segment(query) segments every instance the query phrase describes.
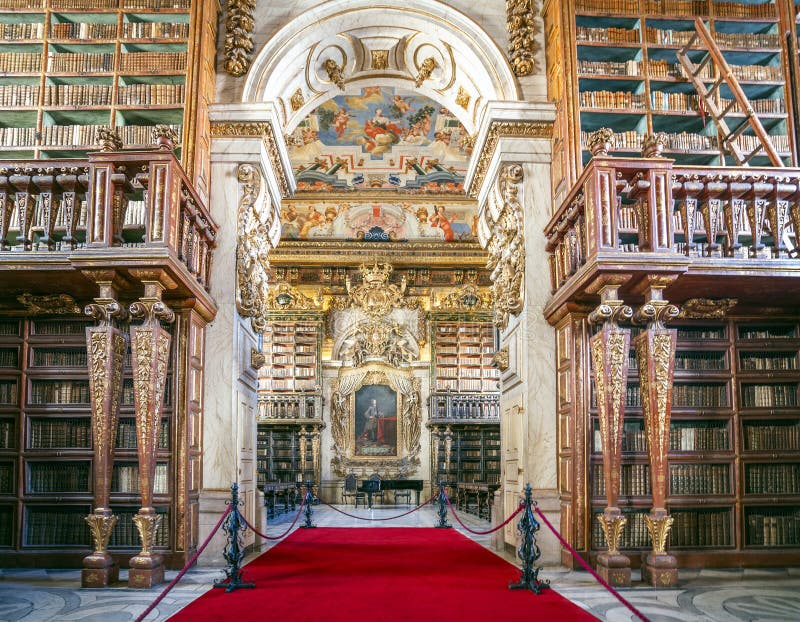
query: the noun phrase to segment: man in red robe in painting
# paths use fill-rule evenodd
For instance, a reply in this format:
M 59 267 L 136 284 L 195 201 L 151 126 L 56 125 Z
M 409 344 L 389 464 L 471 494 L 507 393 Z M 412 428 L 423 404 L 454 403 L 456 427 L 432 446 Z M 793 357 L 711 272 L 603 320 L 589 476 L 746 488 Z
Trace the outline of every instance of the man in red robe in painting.
M 431 226 L 441 228 L 443 231 L 445 241 L 453 241 L 454 237 L 454 233 L 449 220 L 445 212 L 445 205 L 436 205 L 434 214 L 430 218 L 430 222 Z

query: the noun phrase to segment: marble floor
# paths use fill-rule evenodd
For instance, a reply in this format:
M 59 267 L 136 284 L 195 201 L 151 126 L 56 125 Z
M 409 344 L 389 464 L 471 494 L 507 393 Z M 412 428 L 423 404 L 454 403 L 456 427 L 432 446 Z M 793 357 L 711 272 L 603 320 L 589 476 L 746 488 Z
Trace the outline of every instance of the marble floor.
M 681 586 L 676 590 L 659 590 L 640 584 L 621 592 L 653 622 L 685 621 L 690 622 L 771 622 L 800 621 L 800 567 L 775 569 L 680 570 Z M 0 622 L 39 622 L 62 621 L 98 622 L 132 622 L 154 599 L 161 589 L 129 590 L 124 587 L 95 590 L 79 590 L 80 572 L 73 570 L 0 569 Z M 540 576 L 550 580 L 554 589 L 604 621 L 621 622 L 635 619 L 629 611 L 602 588 L 587 573 L 547 567 Z M 164 620 L 209 589 L 212 582 L 222 576 L 220 570 L 213 568 L 192 569 L 148 617 L 148 622 Z M 314 507 L 314 522 L 320 526 L 359 526 L 378 528 L 391 526 L 428 527 L 436 523 L 437 517 L 431 506 L 395 521 L 367 522 L 347 517 L 327 507 Z M 401 513 L 405 508 L 355 509 L 348 506 L 340 509 L 364 517 L 381 518 Z M 294 516 L 283 514 L 271 523 L 268 534 L 273 535 L 284 531 Z M 488 529 L 487 523 L 468 516 L 461 518 L 475 530 Z M 489 536 L 471 536 L 456 523 L 455 527 L 484 546 L 490 547 Z M 167 581 L 175 576 L 176 572 L 167 572 Z M 127 579 L 127 571 L 121 571 L 121 579 Z

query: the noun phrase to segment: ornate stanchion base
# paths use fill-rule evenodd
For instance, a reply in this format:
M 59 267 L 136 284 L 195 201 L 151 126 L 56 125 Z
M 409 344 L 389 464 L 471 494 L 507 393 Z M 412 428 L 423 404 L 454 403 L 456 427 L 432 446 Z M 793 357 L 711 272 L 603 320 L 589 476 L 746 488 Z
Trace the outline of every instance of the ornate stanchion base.
M 645 525 L 650 535 L 653 546 L 653 551 L 643 555 L 642 564 L 642 580 L 656 587 L 676 587 L 678 583 L 678 567 L 676 558 L 666 552 L 665 547 L 668 534 L 674 519 L 660 509 L 654 509 L 651 514 L 645 515 Z
M 609 550 L 598 555 L 596 565 L 596 571 L 608 584 L 614 587 L 631 587 L 631 563 L 628 557 L 620 553 L 618 549 L 622 531 L 628 520 L 615 508 L 607 508 L 604 513 L 598 516 L 598 521 L 601 523 Z
M 83 568 L 81 574 L 81 587 L 86 588 L 98 588 L 107 587 L 111 584 L 117 582 L 119 578 L 119 566 L 107 551 L 108 542 L 112 531 L 117 521 L 117 517 L 112 515 L 109 510 L 99 509 L 85 518 L 89 526 L 95 548 L 94 552 L 83 559 Z
M 316 525 L 312 521 L 313 511 L 312 506 L 316 500 L 312 491 L 312 485 L 310 481 L 306 481 L 306 493 L 304 501 L 305 505 L 304 515 L 305 517 L 305 522 L 301 526 L 301 528 L 306 529 L 316 528 Z
M 528 589 L 539 595 L 541 591 L 550 587 L 548 580 L 540 580 L 538 575 L 541 570 L 541 566 L 536 566 L 535 562 L 541 557 L 541 552 L 536 540 L 535 534 L 539 531 L 540 526 L 533 513 L 534 502 L 532 496 L 532 489 L 530 484 L 526 484 L 524 492 L 524 508 L 517 526 L 517 531 L 520 537 L 520 542 L 517 552 L 519 558 L 522 562 L 521 573 L 518 582 L 509 584 L 509 589 L 513 590 L 522 589 Z
M 142 542 L 142 552 L 131 558 L 128 584 L 129 588 L 146 589 L 164 582 L 164 576 L 163 559 L 161 555 L 151 553 L 156 533 L 161 521 L 161 517 L 153 512 L 134 516 L 133 520 L 139 531 Z

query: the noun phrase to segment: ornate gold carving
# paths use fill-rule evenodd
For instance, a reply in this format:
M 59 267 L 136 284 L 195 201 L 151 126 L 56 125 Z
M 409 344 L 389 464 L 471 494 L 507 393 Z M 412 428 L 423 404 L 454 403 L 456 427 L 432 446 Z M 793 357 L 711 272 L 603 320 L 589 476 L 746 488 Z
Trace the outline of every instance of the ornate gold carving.
M 380 363 L 371 363 L 362 367 L 340 369 L 339 375 L 332 387 L 331 417 L 334 455 L 331 464 L 335 473 L 342 476 L 355 469 L 381 470 L 388 477 L 404 478 L 414 473 L 421 466 L 419 461 L 422 413 L 420 381 L 410 371 L 397 369 Z M 398 455 L 394 457 L 378 456 L 354 456 L 355 444 L 355 394 L 363 385 L 386 384 L 399 395 L 397 431 Z
M 272 125 L 267 124 L 263 136 L 263 140 L 266 152 L 276 179 L 279 185 L 282 197 L 290 197 L 291 191 L 288 179 L 289 179 L 287 172 L 280 157 L 275 134 Z
M 290 103 L 292 110 L 296 112 L 298 110 L 304 105 L 305 101 L 302 90 L 299 86 L 292 95 L 290 99 Z
M 669 145 L 669 140 L 665 132 L 658 132 L 645 135 L 642 144 L 642 156 L 647 158 L 652 157 L 662 157 L 662 152 Z
M 491 293 L 473 284 L 467 284 L 462 287 L 452 291 L 441 297 L 435 302 L 433 311 L 491 311 L 493 306 Z
M 424 81 L 428 79 L 437 65 L 435 58 L 431 57 L 427 57 L 422 63 L 419 68 L 418 74 L 415 78 L 415 84 L 418 89 L 422 85 Z
M 409 347 L 409 341 L 402 326 L 395 322 L 389 322 L 373 319 L 360 323 L 350 339 L 350 345 L 340 351 L 340 356 L 347 360 L 352 360 L 354 366 L 361 366 L 370 359 L 381 358 L 387 361 L 390 365 L 397 366 L 410 362 L 415 358 L 415 354 Z
M 250 365 L 254 370 L 258 370 L 266 364 L 266 355 L 262 352 L 255 348 L 251 348 Z
M 504 164 L 499 172 L 496 182 L 496 193 L 498 202 L 503 202 L 498 207 L 499 214 L 497 218 L 492 217 L 492 210 L 486 210 L 487 225 L 491 233 L 487 246 L 488 258 L 487 267 L 491 272 L 491 291 L 494 304 L 494 321 L 502 329 L 506 327 L 511 314 L 516 315 L 522 309 L 524 302 L 525 260 L 524 227 L 523 211 L 519 195 L 523 180 L 523 168 L 518 164 Z
M 260 137 L 264 135 L 269 125 L 268 123 L 211 123 L 211 138 L 243 138 Z
M 142 548 L 136 557 L 150 557 L 153 551 L 156 533 L 160 525 L 162 518 L 161 514 L 137 514 L 132 519 L 139 532 L 142 544 Z
M 123 149 L 123 142 L 117 132 L 116 132 L 110 128 L 98 128 L 97 135 L 97 142 L 99 143 L 101 152 L 117 152 Z
M 656 517 L 646 514 L 644 517 L 646 527 L 650 536 L 653 547 L 653 555 L 666 555 L 666 541 L 670 530 L 674 520 L 670 515 Z
M 289 283 L 285 281 L 280 281 L 273 286 L 269 288 L 266 297 L 266 308 L 268 309 L 285 311 L 290 310 L 322 310 L 323 306 L 319 299 L 313 299 L 303 294 Z
M 29 293 L 25 293 L 17 297 L 18 302 L 24 306 L 25 310 L 28 315 L 65 315 L 80 314 L 81 311 L 72 296 L 65 294 L 35 296 Z
M 331 82 L 336 85 L 339 89 L 344 90 L 344 80 L 343 67 L 340 67 L 334 59 L 329 58 L 325 61 L 323 66 Z
M 614 148 L 614 133 L 612 129 L 604 127 L 591 133 L 587 139 L 586 146 L 593 156 L 607 156 L 609 151 Z
M 459 86 L 458 93 L 456 97 L 456 103 L 464 109 L 468 109 L 471 98 L 470 94 L 465 90 L 463 86 Z
M 402 278 L 400 286 L 389 284 L 389 277 L 393 270 L 392 266 L 388 264 L 380 264 L 376 261 L 372 268 L 363 263 L 359 268 L 362 278 L 362 284 L 353 288 L 348 276 L 346 283 L 346 287 L 352 305 L 359 307 L 365 314 L 374 319 L 385 317 L 395 308 L 402 306 L 403 299 L 406 287 L 406 278 Z
M 224 43 L 225 61 L 224 65 L 227 73 L 232 76 L 239 77 L 247 72 L 251 63 L 251 56 L 254 46 L 252 33 L 254 29 L 254 12 L 256 4 L 256 0 L 227 0 L 226 34 Z
M 384 70 L 388 68 L 389 54 L 389 50 L 371 50 L 371 68 L 375 70 Z
M 506 0 L 507 20 L 507 30 L 509 34 L 509 59 L 513 70 L 516 76 L 521 77 L 532 75 L 537 68 L 536 54 L 537 50 L 537 22 L 532 0 Z
M 492 365 L 502 372 L 506 371 L 509 367 L 510 363 L 509 356 L 509 351 L 507 347 L 499 350 L 494 353 L 492 361 Z
M 624 527 L 627 523 L 627 519 L 621 514 L 614 516 L 607 516 L 598 513 L 597 518 L 601 525 L 604 533 L 608 548 L 608 553 L 612 555 L 619 555 L 619 545 Z
M 249 164 L 241 164 L 238 169 L 238 179 L 242 186 L 242 197 L 239 205 L 238 222 L 238 235 L 236 257 L 237 284 L 236 303 L 239 315 L 252 318 L 254 329 L 258 332 L 263 332 L 269 307 L 268 302 L 268 256 L 270 248 L 268 240 L 268 233 L 272 225 L 272 210 L 257 210 L 256 201 L 260 191 L 261 178 L 257 169 Z
M 118 519 L 115 515 L 100 513 L 94 513 L 83 518 L 88 524 L 94 547 L 94 555 L 105 555 L 108 550 L 108 545 L 113 529 L 116 524 Z
M 738 303 L 738 299 L 734 298 L 708 299 L 710 298 L 692 298 L 682 303 L 678 318 L 697 319 L 720 319 L 725 318 L 730 310 Z
M 476 197 L 485 177 L 488 167 L 500 138 L 536 138 L 551 139 L 553 132 L 553 124 L 545 122 L 501 121 L 492 122 L 483 144 L 476 168 L 475 175 L 469 189 L 469 194 L 472 198 Z
M 166 124 L 157 124 L 152 130 L 152 136 L 153 142 L 157 145 L 160 150 L 169 151 L 174 151 L 176 147 L 180 142 L 180 138 L 174 129 L 170 126 Z

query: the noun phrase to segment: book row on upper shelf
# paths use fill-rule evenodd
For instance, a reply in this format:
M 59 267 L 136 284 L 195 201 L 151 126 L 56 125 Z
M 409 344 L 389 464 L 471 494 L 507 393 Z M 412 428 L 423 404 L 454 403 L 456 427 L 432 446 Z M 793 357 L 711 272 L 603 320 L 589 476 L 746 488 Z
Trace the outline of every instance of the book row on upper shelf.
M 651 494 L 651 487 L 650 468 L 648 464 L 623 464 L 621 470 L 619 484 L 619 491 L 622 496 L 645 496 Z M 602 464 L 592 464 L 592 496 L 599 497 L 605 496 L 606 492 Z
M 620 13 L 625 14 L 638 15 L 642 13 L 693 17 L 709 15 L 712 10 L 715 16 L 739 18 L 761 18 L 772 19 L 776 17 L 776 6 L 774 2 L 748 3 L 729 1 L 703 0 L 640 0 L 594 0 L 576 0 L 575 6 L 577 11 Z
M 721 49 L 728 48 L 745 48 L 776 49 L 781 47 L 781 37 L 775 33 L 755 33 L 743 32 L 731 33 L 715 31 L 713 35 L 716 42 Z M 599 28 L 578 26 L 576 30 L 576 42 L 612 44 L 616 43 L 629 44 L 640 44 L 640 30 L 633 28 Z M 697 33 L 688 21 L 686 30 L 663 29 L 647 26 L 645 30 L 645 43 L 656 47 L 660 45 L 672 47 L 686 46 Z
M 91 466 L 89 461 L 68 461 L 38 462 L 28 461 L 27 465 L 28 475 L 26 482 L 27 492 L 32 494 L 41 493 L 91 493 Z
M 99 148 L 98 135 L 98 130 L 108 128 L 108 124 L 89 124 L 85 125 L 42 125 L 40 133 L 35 127 L 0 127 L 0 147 L 75 147 L 86 148 L 95 147 Z M 148 146 L 152 144 L 152 134 L 155 125 L 117 125 L 113 129 L 119 136 L 126 147 L 135 146 Z M 182 124 L 168 124 L 180 138 L 182 131 Z
M 129 9 L 160 10 L 166 9 L 187 10 L 191 8 L 191 0 L 0 0 L 0 10 L 7 9 L 41 9 L 48 8 L 58 10 L 80 10 Z
M 782 494 L 795 495 L 800 494 L 800 464 L 794 463 L 792 464 L 746 464 L 745 469 L 745 493 L 750 494 Z
M 688 451 L 731 451 L 727 425 L 710 425 L 703 422 L 694 422 L 687 424 L 673 420 L 670 430 L 669 450 L 677 452 Z M 622 437 L 622 452 L 646 453 L 648 449 L 647 435 L 644 429 L 640 427 L 632 428 L 626 425 Z M 602 453 L 602 437 L 599 429 L 594 429 L 594 435 L 593 452 Z M 753 431 L 754 436 L 758 431 Z
M 628 111 L 646 110 L 648 101 L 645 93 L 635 93 L 628 91 L 586 90 L 579 93 L 579 103 L 582 108 L 616 109 Z M 695 112 L 701 120 L 706 113 L 702 111 L 699 96 L 693 93 L 671 92 L 651 90 L 649 110 L 653 112 Z M 752 110 L 759 114 L 785 114 L 785 100 L 780 98 L 749 99 Z M 721 109 L 729 109 L 728 115 L 741 115 L 746 114 L 739 110 L 735 100 L 720 98 L 718 104 Z
M 635 78 L 639 80 L 644 80 L 646 75 L 652 81 L 662 79 L 689 83 L 682 70 L 680 63 L 663 59 L 614 61 L 608 60 L 584 60 L 578 59 L 578 72 L 581 78 L 610 76 Z M 783 74 L 781 65 L 745 65 L 729 64 L 732 75 L 741 82 L 774 82 L 778 83 L 783 81 Z M 701 79 L 711 82 L 715 79 L 712 66 L 708 63 L 700 71 L 698 75 Z
M 85 417 L 58 418 L 49 416 L 29 418 L 29 430 L 26 437 L 26 448 L 31 449 L 42 449 L 42 450 L 71 448 L 76 449 L 91 449 L 91 431 L 89 418 Z M 123 418 L 118 427 L 115 448 L 120 449 L 136 449 L 137 441 L 135 422 Z M 0 419 L 0 450 L 14 448 L 16 443 L 15 433 L 16 427 L 14 419 Z M 169 421 L 162 420 L 158 442 L 158 449 L 169 449 Z
M 89 22 L 54 22 L 50 24 L 49 35 L 51 39 L 68 39 L 72 42 L 79 41 L 104 41 L 116 39 L 118 34 L 117 24 Z M 174 22 L 160 21 L 138 22 L 124 21 L 122 25 L 121 39 L 125 40 L 142 39 L 163 39 L 172 41 L 189 37 L 189 24 L 185 22 Z M 0 23 L 0 41 L 8 41 L 16 44 L 37 42 L 45 39 L 46 23 L 42 21 L 35 22 L 13 23 Z
M 719 152 L 718 138 L 714 134 L 713 136 L 684 131 L 677 133 L 663 132 L 666 139 L 666 151 L 684 152 L 711 151 Z M 643 133 L 633 130 L 619 132 L 614 132 L 612 139 L 613 146 L 611 151 L 620 150 L 641 150 L 644 137 Z M 752 151 L 761 145 L 757 136 L 744 134 L 739 136 L 738 143 L 740 149 L 744 151 Z M 784 134 L 769 135 L 770 141 L 778 152 L 789 153 L 789 136 Z M 585 150 L 588 143 L 591 132 L 581 130 L 581 148 Z

